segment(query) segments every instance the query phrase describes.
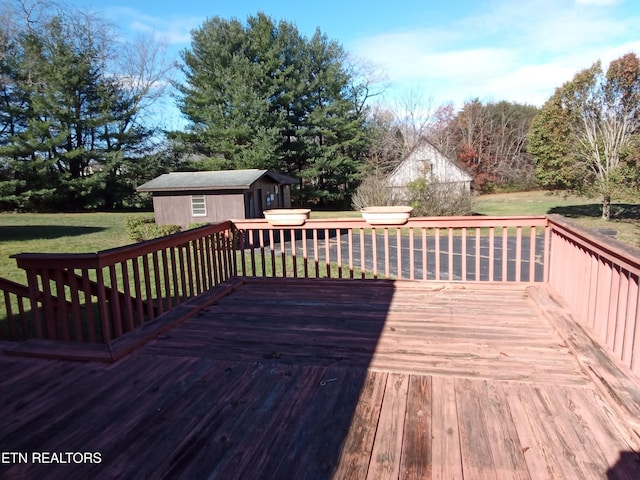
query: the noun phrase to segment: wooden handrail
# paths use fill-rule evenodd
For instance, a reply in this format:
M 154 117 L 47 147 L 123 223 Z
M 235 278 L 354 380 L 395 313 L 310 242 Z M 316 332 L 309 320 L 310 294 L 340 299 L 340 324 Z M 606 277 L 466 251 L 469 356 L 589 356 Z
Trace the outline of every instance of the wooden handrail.
M 513 216 L 505 217 L 467 216 L 463 217 L 412 217 L 402 226 L 371 226 L 363 218 L 310 219 L 300 226 L 273 226 L 263 219 L 232 220 L 235 228 L 241 232 L 241 269 L 244 275 L 325 276 L 363 276 L 442 280 L 543 281 L 546 277 L 544 261 L 548 254 L 547 218 L 543 216 Z
M 263 219 L 231 220 L 136 244 L 89 254 L 47 254 L 23 253 L 14 256 L 19 266 L 27 272 L 28 287 L 0 279 L 0 291 L 4 292 L 5 302 L 20 303 L 20 315 L 7 324 L 9 330 L 29 332 L 36 337 L 95 342 L 107 342 L 235 275 L 372 278 L 384 277 L 452 281 L 483 281 L 548 282 L 566 302 L 576 319 L 585 326 L 624 363 L 640 376 L 640 251 L 584 229 L 557 215 L 546 216 L 472 217 L 413 217 L 401 227 L 370 226 L 361 218 L 311 219 L 301 226 L 272 226 Z M 32 305 L 28 328 L 24 304 L 28 298 Z
M 600 344 L 607 347 L 615 357 L 640 377 L 640 250 L 623 244 L 615 240 L 587 230 L 560 216 L 550 215 L 549 219 L 551 242 L 551 251 L 549 283 L 566 303 L 576 321 L 588 329 Z
M 640 249 L 624 244 L 612 238 L 602 235 L 595 231 L 587 229 L 557 214 L 548 215 L 549 224 L 552 230 L 566 237 L 588 249 L 602 258 L 604 258 L 637 275 L 640 274 Z
M 231 250 L 232 225 L 230 220 L 147 241 L 94 253 L 57 254 L 24 253 L 15 255 L 18 266 L 26 271 L 31 305 L 42 304 L 42 309 L 32 309 L 35 337 L 41 338 L 96 342 L 107 342 L 127 332 L 171 308 L 197 295 L 230 277 L 235 271 Z
M 18 267 L 26 269 L 38 264 L 46 263 L 47 267 L 62 269 L 75 268 L 79 269 L 88 268 L 102 268 L 119 263 L 125 260 L 138 257 L 155 252 L 165 248 L 170 248 L 196 240 L 204 236 L 227 231 L 231 228 L 231 221 L 226 221 L 211 225 L 208 225 L 158 238 L 148 240 L 133 244 L 100 251 L 95 253 L 25 253 L 15 254 L 10 257 L 16 259 Z

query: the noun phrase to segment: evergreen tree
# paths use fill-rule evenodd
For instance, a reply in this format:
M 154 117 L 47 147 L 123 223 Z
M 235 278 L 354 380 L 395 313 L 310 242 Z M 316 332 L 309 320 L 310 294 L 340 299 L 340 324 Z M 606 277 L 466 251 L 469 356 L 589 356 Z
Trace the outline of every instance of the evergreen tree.
M 184 51 L 182 68 L 186 82 L 177 86 L 181 94 L 179 105 L 182 112 L 190 122 L 188 132 L 173 134 L 187 150 L 217 159 L 216 166 L 220 168 L 269 168 L 301 178 L 300 200 L 319 205 L 348 204 L 349 198 L 357 183 L 365 147 L 364 112 L 351 92 L 354 79 L 348 72 L 345 53 L 341 46 L 318 31 L 309 39 L 302 36 L 294 25 L 284 21 L 276 23 L 266 15 L 261 13 L 248 18 L 244 25 L 237 20 L 226 20 L 216 17 L 205 22 L 202 27 L 193 32 L 191 49 Z
M 127 175 L 140 162 L 150 165 L 144 157 L 150 153 L 154 131 L 145 127 L 138 120 L 148 88 L 135 85 L 133 76 L 114 73 L 114 63 L 110 62 L 113 45 L 112 31 L 91 17 L 75 12 L 55 12 L 34 22 L 28 21 L 23 27 L 13 24 L 13 33 L 6 27 L 0 35 L 2 54 L 0 58 L 1 83 L 0 126 L 0 157 L 2 165 L 0 176 L 0 208 L 28 210 L 76 210 L 102 208 L 121 208 L 137 202 L 133 197 L 135 189 Z

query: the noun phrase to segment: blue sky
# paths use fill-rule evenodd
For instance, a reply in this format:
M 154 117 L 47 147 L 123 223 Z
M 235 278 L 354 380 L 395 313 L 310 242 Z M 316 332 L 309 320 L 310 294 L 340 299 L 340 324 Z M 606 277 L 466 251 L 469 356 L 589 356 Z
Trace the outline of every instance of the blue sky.
M 477 97 L 484 101 L 508 100 L 541 105 L 564 82 L 571 79 L 576 72 L 599 59 L 605 64 L 630 51 L 640 54 L 640 3 L 636 0 L 408 0 L 384 1 L 374 0 L 276 1 L 225 0 L 112 0 L 108 2 L 93 0 L 70 0 L 71 4 L 92 10 L 113 21 L 128 35 L 152 32 L 167 43 L 170 54 L 177 60 L 179 50 L 189 47 L 191 29 L 198 28 L 206 18 L 217 16 L 243 20 L 261 10 L 276 20 L 282 19 L 295 23 L 303 34 L 311 36 L 317 27 L 330 38 L 339 41 L 350 54 L 379 66 L 391 83 L 386 97 L 391 100 L 410 92 L 417 93 L 431 99 L 437 105 L 451 100 L 459 107 L 466 100 Z

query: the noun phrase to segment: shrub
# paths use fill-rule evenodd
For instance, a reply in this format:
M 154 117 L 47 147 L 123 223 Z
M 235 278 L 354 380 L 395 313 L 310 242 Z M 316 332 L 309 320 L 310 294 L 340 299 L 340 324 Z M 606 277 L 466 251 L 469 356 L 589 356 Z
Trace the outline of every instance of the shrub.
M 461 186 L 456 184 L 429 182 L 426 179 L 422 178 L 407 184 L 408 203 L 414 208 L 413 215 L 418 216 L 449 216 L 470 215 L 473 211 L 474 200 L 472 193 Z
M 154 217 L 148 216 L 136 216 L 127 218 L 125 222 L 125 228 L 129 237 L 133 241 L 138 242 L 179 232 L 182 228 L 178 225 L 157 225 L 155 222 Z
M 208 223 L 206 222 L 200 222 L 198 223 L 192 223 L 188 224 L 185 230 L 189 230 L 199 228 L 208 225 Z
M 384 206 L 392 204 L 392 189 L 388 184 L 386 177 L 376 176 L 370 176 L 364 178 L 352 197 L 352 205 L 354 209 L 359 210 L 362 208 L 372 206 Z

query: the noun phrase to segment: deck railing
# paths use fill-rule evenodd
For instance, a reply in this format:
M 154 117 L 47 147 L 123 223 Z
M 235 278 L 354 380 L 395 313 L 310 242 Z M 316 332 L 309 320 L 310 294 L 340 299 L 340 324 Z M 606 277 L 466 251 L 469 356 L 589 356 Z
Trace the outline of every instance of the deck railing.
M 412 218 L 402 227 L 372 227 L 360 218 L 330 219 L 312 219 L 298 227 L 275 227 L 260 219 L 228 221 L 137 244 L 91 254 L 16 254 L 17 264 L 27 272 L 28 287 L 0 280 L 0 292 L 5 304 L 7 320 L 0 330 L 0 339 L 19 340 L 34 338 L 106 343 L 235 275 L 258 276 L 357 278 L 389 278 L 438 281 L 547 282 L 565 300 L 573 316 L 640 377 L 640 256 L 634 251 L 585 231 L 557 216 L 543 217 L 462 217 Z
M 607 346 L 614 355 L 640 377 L 640 290 L 639 286 L 640 260 L 637 250 L 629 248 L 615 241 L 584 230 L 556 215 L 551 215 L 549 219 L 550 234 L 551 238 L 549 284 L 566 302 L 575 320 L 587 328 L 600 343 Z
M 57 340 L 106 343 L 225 280 L 236 273 L 230 238 L 231 223 L 227 221 L 161 238 L 91 254 L 46 254 L 24 253 L 15 256 L 18 266 L 26 270 L 32 321 L 29 328 L 20 328 L 22 338 L 41 338 Z
M 239 256 L 238 271 L 244 276 L 269 276 L 359 278 L 389 278 L 419 280 L 541 282 L 546 280 L 546 258 L 548 251 L 547 217 L 477 217 L 410 218 L 407 224 L 400 227 L 372 227 L 362 219 L 354 218 L 323 220 L 313 218 L 300 227 L 274 227 L 262 219 L 234 220 L 238 245 L 243 254 Z
M 31 321 L 31 316 L 29 304 L 29 289 L 23 285 L 4 278 L 0 278 L 0 318 L 4 318 L 6 321 L 0 321 L 0 339 L 17 340 L 21 340 L 29 337 L 28 333 L 30 329 Z

